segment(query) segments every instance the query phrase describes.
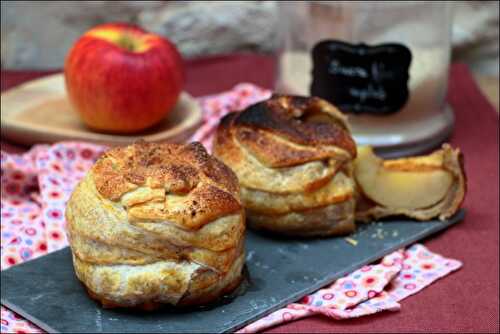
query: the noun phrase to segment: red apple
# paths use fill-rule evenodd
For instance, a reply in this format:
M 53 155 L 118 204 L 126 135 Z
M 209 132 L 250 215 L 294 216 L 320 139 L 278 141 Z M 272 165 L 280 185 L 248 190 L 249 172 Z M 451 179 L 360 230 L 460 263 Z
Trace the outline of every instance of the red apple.
M 87 125 L 95 130 L 119 133 L 130 133 L 145 129 L 159 122 L 174 107 L 183 88 L 185 79 L 182 59 L 174 44 L 165 38 L 145 31 L 138 27 L 120 23 L 111 23 L 97 26 L 86 32 L 74 45 L 67 55 L 64 69 L 66 88 L 71 103 Z

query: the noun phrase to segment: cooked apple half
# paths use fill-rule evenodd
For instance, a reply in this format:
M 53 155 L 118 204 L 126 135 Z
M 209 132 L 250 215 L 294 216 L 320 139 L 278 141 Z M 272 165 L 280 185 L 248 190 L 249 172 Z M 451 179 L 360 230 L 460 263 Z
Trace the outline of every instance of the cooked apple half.
M 422 221 L 436 217 L 443 220 L 454 214 L 458 209 L 464 198 L 466 185 L 462 154 L 458 149 L 453 149 L 448 144 L 444 144 L 441 149 L 425 156 L 414 157 L 390 160 L 383 160 L 375 155 L 372 148 L 368 146 L 358 148 L 357 158 L 354 163 L 354 174 L 359 193 L 356 214 L 357 219 L 361 221 L 396 215 L 405 215 Z

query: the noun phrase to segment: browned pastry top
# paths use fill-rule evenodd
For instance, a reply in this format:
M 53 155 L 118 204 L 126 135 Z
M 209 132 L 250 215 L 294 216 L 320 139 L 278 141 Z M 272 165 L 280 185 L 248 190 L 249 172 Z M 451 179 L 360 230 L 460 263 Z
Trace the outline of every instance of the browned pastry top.
M 239 198 L 239 188 L 237 178 L 229 168 L 216 159 L 210 156 L 200 143 L 192 143 L 188 145 L 168 144 L 159 144 L 140 142 L 130 146 L 115 148 L 105 153 L 96 163 L 92 169 L 92 173 L 97 190 L 101 196 L 113 201 L 121 201 L 126 207 L 129 214 L 129 219 L 156 220 L 170 219 L 188 229 L 197 229 L 214 219 L 231 213 L 240 209 Z M 123 196 L 142 187 L 141 192 L 131 196 Z
M 221 132 L 230 128 L 236 129 L 234 135 L 238 141 L 264 164 L 271 167 L 283 167 L 296 165 L 311 161 L 332 157 L 332 150 L 327 149 L 333 147 L 345 153 L 344 160 L 350 160 L 356 156 L 356 146 L 350 134 L 345 118 L 337 109 L 327 102 L 319 98 L 307 97 L 275 95 L 270 99 L 256 104 L 237 114 L 226 116 L 221 123 Z
M 200 143 L 185 145 L 140 142 L 130 146 L 111 149 L 101 157 L 73 191 L 65 211 L 68 237 L 73 256 L 73 263 L 77 277 L 84 283 L 91 294 L 106 306 L 121 306 L 126 307 L 164 303 L 175 305 L 202 304 L 232 289 L 239 283 L 245 258 L 244 249 L 245 215 L 240 201 L 238 180 L 232 171 L 218 160 L 208 154 Z

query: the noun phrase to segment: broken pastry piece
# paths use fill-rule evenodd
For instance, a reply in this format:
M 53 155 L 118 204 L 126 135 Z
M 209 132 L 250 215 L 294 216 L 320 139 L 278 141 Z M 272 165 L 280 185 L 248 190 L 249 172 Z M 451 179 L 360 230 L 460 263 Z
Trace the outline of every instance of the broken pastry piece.
M 356 148 L 345 116 L 327 101 L 316 97 L 273 95 L 270 99 L 255 104 L 238 113 L 230 113 L 223 118 L 216 132 L 214 143 L 214 155 L 232 169 L 239 179 L 242 199 L 249 225 L 253 229 L 270 231 L 278 234 L 304 237 L 342 235 L 355 230 L 355 220 L 366 221 L 394 215 L 403 215 L 420 220 L 436 218 L 445 219 L 453 215 L 458 209 L 465 195 L 465 180 L 461 153 L 447 145 L 430 155 L 385 161 L 377 157 L 369 147 Z
M 358 154 L 354 164 L 354 175 L 358 190 L 358 196 L 356 210 L 356 219 L 360 221 L 369 221 L 389 216 L 403 215 L 419 220 L 427 220 L 437 217 L 441 220 L 447 219 L 457 212 L 464 198 L 466 190 L 466 179 L 463 164 L 463 157 L 459 149 L 453 149 L 449 144 L 444 144 L 442 148 L 428 155 L 424 156 L 387 160 L 383 160 L 375 155 L 371 147 L 358 147 Z

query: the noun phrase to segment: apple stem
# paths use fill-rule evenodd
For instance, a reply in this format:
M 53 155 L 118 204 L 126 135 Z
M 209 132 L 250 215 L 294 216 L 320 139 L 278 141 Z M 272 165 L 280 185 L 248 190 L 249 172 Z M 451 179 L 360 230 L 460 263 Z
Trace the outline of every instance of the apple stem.
M 130 37 L 129 34 L 124 34 L 119 38 L 117 42 L 119 46 L 129 51 L 134 51 L 135 47 L 135 42 L 134 44 L 133 38 Z

